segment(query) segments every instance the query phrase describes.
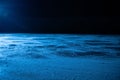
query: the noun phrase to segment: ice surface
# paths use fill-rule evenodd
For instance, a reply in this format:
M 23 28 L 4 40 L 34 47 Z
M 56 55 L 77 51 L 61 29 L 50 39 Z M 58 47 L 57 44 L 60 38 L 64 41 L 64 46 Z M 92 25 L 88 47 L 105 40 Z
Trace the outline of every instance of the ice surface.
M 120 36 L 110 35 L 81 35 L 55 34 L 0 34 L 0 80 L 120 80 Z

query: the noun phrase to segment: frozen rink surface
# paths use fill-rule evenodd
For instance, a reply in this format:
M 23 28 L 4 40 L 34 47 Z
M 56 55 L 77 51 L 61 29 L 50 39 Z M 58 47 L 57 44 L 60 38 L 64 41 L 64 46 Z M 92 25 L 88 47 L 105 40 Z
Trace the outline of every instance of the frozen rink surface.
M 0 34 L 0 80 L 120 80 L 120 36 L 118 35 L 80 35 L 70 34 L 72 35 L 66 34 Z

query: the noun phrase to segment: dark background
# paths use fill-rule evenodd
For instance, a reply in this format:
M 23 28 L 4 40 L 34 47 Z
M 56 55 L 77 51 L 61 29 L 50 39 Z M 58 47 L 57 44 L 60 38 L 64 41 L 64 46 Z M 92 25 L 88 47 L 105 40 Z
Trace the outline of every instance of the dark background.
M 3 18 L 0 18 L 0 32 L 4 32 L 6 33 L 13 32 L 33 33 L 78 33 L 99 34 L 120 34 L 119 30 L 120 24 L 119 22 L 120 20 L 119 4 L 116 2 L 107 2 L 100 0 L 91 1 L 91 0 L 48 0 L 0 0 L 0 4 L 4 4 L 6 6 L 2 8 L 9 10 L 8 11 L 8 12 L 10 15 L 5 16 L 5 18 L 1 17 Z M 5 19 L 7 17 L 7 20 Z

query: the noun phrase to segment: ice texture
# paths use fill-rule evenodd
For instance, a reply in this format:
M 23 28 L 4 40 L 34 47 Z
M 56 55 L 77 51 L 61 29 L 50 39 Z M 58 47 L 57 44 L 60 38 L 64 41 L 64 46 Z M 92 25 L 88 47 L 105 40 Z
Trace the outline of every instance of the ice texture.
M 90 35 L 70 34 L 0 34 L 0 80 L 120 80 L 120 36 L 118 35 Z

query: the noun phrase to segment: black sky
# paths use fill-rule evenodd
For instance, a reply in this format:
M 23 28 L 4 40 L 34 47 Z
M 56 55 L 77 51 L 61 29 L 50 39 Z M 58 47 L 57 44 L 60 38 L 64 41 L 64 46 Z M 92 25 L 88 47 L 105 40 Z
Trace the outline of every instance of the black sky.
M 93 1 L 89 0 L 47 0 L 0 0 L 1 3 L 4 3 L 11 4 L 11 10 L 13 10 L 12 16 L 10 18 L 14 17 L 12 18 L 14 19 L 13 23 L 11 23 L 2 19 L 0 19 L 0 32 L 21 32 L 44 33 L 96 33 L 94 34 L 99 33 L 120 33 L 118 30 L 118 29 L 120 25 L 119 21 L 120 18 L 118 10 L 117 11 L 118 7 L 117 4 L 109 1 L 110 2 L 107 2 L 100 0 Z

